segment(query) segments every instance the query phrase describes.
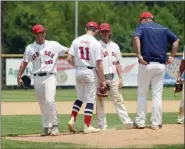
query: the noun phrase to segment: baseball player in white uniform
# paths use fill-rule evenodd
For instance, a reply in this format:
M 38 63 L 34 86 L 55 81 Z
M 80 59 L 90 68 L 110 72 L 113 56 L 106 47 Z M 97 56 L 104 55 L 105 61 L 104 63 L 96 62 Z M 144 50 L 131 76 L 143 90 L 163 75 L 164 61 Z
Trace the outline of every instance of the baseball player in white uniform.
M 79 37 L 73 41 L 71 46 L 69 50 L 67 61 L 76 68 L 76 72 L 75 76 L 76 78 L 76 82 L 77 98 L 73 105 L 72 113 L 71 114 L 71 118 L 68 124 L 69 129 L 72 133 L 76 131 L 75 127 L 75 123 L 77 115 L 84 101 L 85 103 L 86 101 L 86 105 L 84 113 L 84 133 L 91 133 L 100 131 L 100 129 L 97 129 L 91 126 L 91 119 L 92 117 L 96 94 L 96 80 L 97 76 L 96 71 L 97 71 L 99 78 L 100 76 L 101 86 L 104 87 L 106 86 L 105 79 L 103 72 L 102 59 L 101 45 L 100 44 L 94 37 L 98 30 L 98 26 L 96 22 L 89 22 L 86 26 L 86 34 Z
M 184 87 L 185 83 L 183 82 L 184 83 L 183 86 L 182 95 L 182 99 L 180 104 L 178 116 L 177 123 L 180 124 L 184 124 Z M 181 81 L 181 77 L 185 70 L 185 60 L 184 56 L 185 52 L 185 47 L 184 45 L 184 50 L 182 60 L 179 68 L 179 72 L 177 78 L 177 82 L 180 82 Z
M 122 57 L 121 56 L 120 50 L 118 45 L 114 42 L 110 40 L 111 33 L 111 29 L 109 24 L 107 23 L 102 23 L 100 26 L 100 34 L 101 38 L 100 42 L 103 50 L 103 56 L 104 54 L 103 61 L 103 65 L 105 78 L 108 85 L 110 89 L 110 95 L 117 112 L 118 115 L 122 123 L 124 124 L 125 128 L 131 128 L 133 127 L 133 123 L 128 115 L 124 102 L 124 100 L 119 90 L 123 85 L 123 81 L 122 77 L 120 61 Z M 97 95 L 96 102 L 96 111 L 98 124 L 99 128 L 105 130 L 107 127 L 107 123 L 104 108 L 104 100 L 102 96 Z
M 58 56 L 64 56 L 64 55 L 67 50 L 67 48 L 59 44 L 58 42 L 45 40 L 45 30 L 46 30 L 42 25 L 38 24 L 32 27 L 32 33 L 35 38 L 37 40 L 31 44 L 28 45 L 25 50 L 23 60 L 20 66 L 17 78 L 18 84 L 21 85 L 22 83 L 21 77 L 28 63 L 31 61 L 33 65 L 33 68 L 32 73 L 34 77 L 34 87 L 36 91 L 36 95 L 40 106 L 42 122 L 43 130 L 43 134 L 42 132 L 41 136 L 53 135 L 57 135 L 59 133 L 58 124 L 57 109 L 55 101 L 56 87 L 56 75 L 57 71 L 56 68 L 56 64 Z

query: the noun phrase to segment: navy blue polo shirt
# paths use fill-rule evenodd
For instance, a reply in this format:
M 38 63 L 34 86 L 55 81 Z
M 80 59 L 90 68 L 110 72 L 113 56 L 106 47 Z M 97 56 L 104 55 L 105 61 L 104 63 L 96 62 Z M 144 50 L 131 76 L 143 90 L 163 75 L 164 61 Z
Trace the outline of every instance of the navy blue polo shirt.
M 134 34 L 134 37 L 136 37 L 140 38 L 141 48 L 141 54 L 146 61 L 151 61 L 165 63 L 167 58 L 166 54 L 166 50 L 169 42 L 169 44 L 171 44 L 179 38 L 171 31 L 168 28 L 154 22 L 148 22 L 138 25 L 136 28 L 136 30 Z

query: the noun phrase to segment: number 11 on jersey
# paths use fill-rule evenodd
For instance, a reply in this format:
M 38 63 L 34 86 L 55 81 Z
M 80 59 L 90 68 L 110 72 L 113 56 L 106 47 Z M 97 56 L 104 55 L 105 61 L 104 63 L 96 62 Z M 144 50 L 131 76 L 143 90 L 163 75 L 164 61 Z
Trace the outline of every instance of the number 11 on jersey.
M 80 53 L 80 59 L 86 60 L 90 60 L 89 55 L 89 48 L 87 47 L 83 48 L 85 47 L 79 47 Z

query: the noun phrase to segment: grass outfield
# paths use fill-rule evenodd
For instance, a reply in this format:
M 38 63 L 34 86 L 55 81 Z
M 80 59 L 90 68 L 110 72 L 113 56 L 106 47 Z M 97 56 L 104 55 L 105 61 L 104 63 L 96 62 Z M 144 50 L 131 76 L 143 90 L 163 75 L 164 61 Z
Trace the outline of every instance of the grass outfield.
M 40 133 L 42 128 L 41 124 L 41 120 L 40 115 L 15 115 L 13 116 L 2 116 L 2 136 L 15 136 L 23 134 L 33 134 Z M 117 115 L 118 114 L 107 114 L 108 129 L 109 128 L 115 128 L 119 129 L 122 128 L 122 124 L 119 119 Z M 63 115 L 59 115 L 59 121 L 60 131 L 63 132 L 67 132 L 68 130 L 67 124 L 70 118 L 70 115 L 66 114 L 61 114 Z M 177 119 L 177 113 L 163 113 L 163 124 L 175 124 Z M 83 123 L 84 119 L 83 115 L 79 114 L 77 118 L 76 127 L 78 131 L 83 131 Z M 96 126 L 96 115 L 93 116 L 92 125 Z M 147 117 L 147 119 L 146 124 L 150 124 L 150 114 L 151 116 L 150 112 Z M 132 120 L 134 120 L 136 114 L 134 113 L 129 114 Z
M 24 134 L 31 134 L 40 133 L 41 131 L 41 120 L 39 115 L 21 116 L 16 115 L 18 116 L 2 116 L 2 136 L 14 136 Z M 2 139 L 2 148 L 37 148 L 35 149 L 50 148 L 54 149 L 61 148 L 90 148 L 90 146 L 84 145 L 77 145 L 69 143 L 50 143 L 52 142 L 46 143 L 25 142 L 23 141 L 14 141 L 10 140 Z M 111 128 L 115 128 L 119 129 L 123 127 L 117 115 L 115 114 L 107 114 L 108 127 Z M 177 117 L 177 113 L 163 113 L 163 124 L 175 124 Z M 68 131 L 67 126 L 67 125 L 70 115 L 59 115 L 60 127 L 60 132 L 64 132 Z M 167 148 L 174 149 L 179 149 L 184 148 L 184 144 L 180 144 L 178 145 L 154 145 L 153 149 L 154 148 L 156 148 L 169 149 Z M 82 131 L 83 129 L 83 115 L 78 115 L 77 121 L 76 123 L 76 127 L 78 131 Z M 93 119 L 93 125 L 96 126 L 96 119 L 94 114 Z M 147 123 L 148 124 L 150 124 L 150 115 L 152 114 L 148 114 Z M 135 114 L 129 114 L 132 119 L 136 118 L 135 117 Z
M 21 102 L 37 101 L 36 99 L 35 92 L 33 89 L 25 90 L 20 90 L 16 89 L 14 90 L 2 90 L 2 101 L 7 102 L 18 102 L 23 101 Z M 74 89 L 57 89 L 56 97 L 56 101 L 74 101 L 75 98 L 76 100 L 76 90 Z M 137 88 L 124 88 L 120 90 L 123 96 L 126 101 L 131 100 L 136 100 L 137 98 Z M 172 87 L 165 87 L 164 89 L 163 96 L 163 100 L 180 100 L 181 98 L 181 93 L 177 93 L 176 95 L 176 99 L 174 96 L 173 89 Z M 148 99 L 151 100 L 151 91 L 150 89 Z

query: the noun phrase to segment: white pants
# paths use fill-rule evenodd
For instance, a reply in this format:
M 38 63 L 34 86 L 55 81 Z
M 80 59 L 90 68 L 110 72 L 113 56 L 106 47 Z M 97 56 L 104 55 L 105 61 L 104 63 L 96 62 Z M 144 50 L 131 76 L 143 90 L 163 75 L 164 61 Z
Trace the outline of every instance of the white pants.
M 110 88 L 110 93 L 111 99 L 116 109 L 116 111 L 122 123 L 125 124 L 130 123 L 131 121 L 130 117 L 128 115 L 124 102 L 123 98 L 121 94 L 118 89 L 119 81 L 115 80 L 106 80 Z M 102 129 L 107 128 L 107 123 L 104 108 L 104 101 L 103 97 L 97 96 L 96 101 L 96 111 L 97 117 L 98 127 Z
M 135 123 L 138 125 L 145 125 L 146 116 L 147 112 L 147 98 L 149 87 L 151 84 L 152 92 L 152 113 L 151 118 L 152 126 L 158 125 L 162 124 L 162 98 L 163 86 L 165 70 L 165 66 L 166 65 L 155 62 L 151 62 L 147 65 L 145 65 L 139 64 L 138 75 L 138 91 L 137 108 L 137 112 L 136 119 Z
M 77 95 L 77 99 L 83 102 L 90 103 L 95 103 L 96 91 L 96 73 L 95 69 L 88 69 L 85 67 L 79 67 L 77 68 L 76 69 L 76 85 Z
M 184 91 L 185 93 L 184 86 L 185 84 L 183 84 L 182 97 L 182 98 L 179 108 L 178 118 L 177 122 L 184 123 Z
M 42 124 L 43 127 L 46 128 L 52 127 L 54 125 L 58 125 L 58 118 L 57 109 L 55 101 L 56 87 L 56 76 L 54 75 L 51 75 L 47 76 L 41 76 L 43 77 L 38 76 L 34 76 L 34 87 L 36 91 L 36 93 L 40 107 L 41 112 Z

